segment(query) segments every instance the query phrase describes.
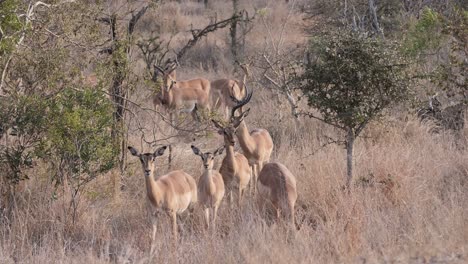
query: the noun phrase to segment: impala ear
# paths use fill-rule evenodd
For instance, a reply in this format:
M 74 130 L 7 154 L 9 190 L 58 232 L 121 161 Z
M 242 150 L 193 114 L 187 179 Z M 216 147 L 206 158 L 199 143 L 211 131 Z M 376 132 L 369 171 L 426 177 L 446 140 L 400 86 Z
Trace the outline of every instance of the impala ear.
M 192 150 L 195 155 L 197 155 L 201 156 L 201 151 L 196 147 L 192 145 L 191 146 Z
M 169 69 L 168 75 L 174 80 L 175 83 L 176 77 L 176 73 L 175 68 L 173 69 Z
M 242 119 L 243 118 L 247 117 L 250 111 L 250 108 L 249 108 L 241 114 Z
M 128 150 L 130 151 L 133 156 L 139 156 L 139 154 L 138 150 L 137 150 L 134 148 L 130 146 L 128 146 Z
M 214 152 L 214 156 L 217 156 L 222 154 L 225 148 L 223 147 L 225 146 L 223 146 L 219 148 Z
M 213 123 L 214 124 L 216 128 L 220 129 L 224 129 L 224 127 L 219 123 L 217 123 L 219 122 L 213 119 L 211 119 L 211 123 L 212 121 Z
M 162 156 L 164 153 L 167 147 L 168 146 L 164 146 L 159 148 L 153 153 L 153 157 Z

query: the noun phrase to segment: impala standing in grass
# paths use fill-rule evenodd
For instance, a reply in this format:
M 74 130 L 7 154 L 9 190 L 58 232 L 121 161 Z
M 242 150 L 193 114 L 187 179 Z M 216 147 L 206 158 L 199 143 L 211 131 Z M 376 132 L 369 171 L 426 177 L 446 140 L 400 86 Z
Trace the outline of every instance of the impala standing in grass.
M 204 172 L 200 178 L 198 184 L 198 196 L 200 202 L 204 208 L 205 212 L 205 219 L 206 227 L 209 228 L 211 222 L 214 229 L 217 217 L 217 212 L 225 193 L 225 188 L 223 179 L 221 175 L 217 170 L 213 170 L 214 162 L 215 157 L 222 154 L 224 148 L 217 149 L 214 153 L 208 152 L 203 153 L 196 147 L 192 145 L 191 147 L 194 154 L 200 156 L 202 160 L 204 168 Z
M 177 215 L 185 211 L 189 206 L 197 201 L 197 190 L 196 183 L 193 177 L 183 171 L 179 170 L 172 171 L 165 175 L 155 178 L 154 174 L 155 168 L 155 158 L 162 155 L 167 147 L 165 146 L 159 148 L 153 153 L 144 153 L 140 154 L 135 148 L 129 146 L 128 148 L 132 155 L 138 157 L 142 165 L 143 170 L 146 183 L 147 196 L 152 206 L 156 209 L 154 214 L 152 214 L 152 223 L 153 227 L 152 238 L 153 242 L 155 239 L 157 228 L 157 217 L 161 211 L 165 211 L 171 216 L 172 220 L 173 235 L 175 240 L 177 239 Z
M 273 206 L 276 211 L 278 221 L 283 213 L 289 216 L 293 226 L 295 222 L 295 212 L 294 208 L 297 198 L 296 178 L 283 164 L 276 162 L 272 162 L 264 165 L 259 175 L 258 182 L 257 181 L 259 198 L 263 203 L 269 201 Z
M 249 75 L 248 64 L 240 64 L 240 66 L 244 72 L 243 80 L 241 81 L 234 80 L 228 79 L 218 79 L 211 82 L 211 86 L 210 99 L 212 108 L 217 110 L 221 108 L 225 119 L 229 119 L 229 111 L 237 104 L 229 98 L 233 97 L 239 100 L 245 97 L 246 93 L 245 84 Z M 242 111 L 242 109 L 239 110 Z
M 171 123 L 174 119 L 174 115 L 177 117 L 179 113 L 183 112 L 187 113 L 191 113 L 194 120 L 198 120 L 198 111 L 209 113 L 210 109 L 210 81 L 203 78 L 199 78 L 183 81 L 176 81 L 176 66 L 172 66 L 165 70 L 158 66 L 154 67 L 161 72 L 163 76 L 163 86 L 160 92 L 156 96 L 159 98 L 153 101 L 165 106 L 170 112 Z
M 238 198 L 239 206 L 241 205 L 243 194 L 251 179 L 251 169 L 247 159 L 243 154 L 234 151 L 235 139 L 235 134 L 236 128 L 229 125 L 224 127 L 216 121 L 212 120 L 218 131 L 219 134 L 223 135 L 226 152 L 226 155 L 222 162 L 222 164 L 219 171 L 223 177 L 227 191 L 228 189 L 231 205 L 233 201 L 232 191 L 237 187 L 238 193 Z
M 236 130 L 236 135 L 244 154 L 252 168 L 254 193 L 256 193 L 256 184 L 258 177 L 258 173 L 261 171 L 264 164 L 269 161 L 274 145 L 271 137 L 268 131 L 264 129 L 254 129 L 249 132 L 244 119 L 250 113 L 250 108 L 243 112 L 241 112 L 239 116 L 235 116 L 235 111 L 249 102 L 251 99 L 253 91 L 250 91 L 243 100 L 238 100 L 232 96 L 231 98 L 236 104 L 231 112 L 231 124 Z

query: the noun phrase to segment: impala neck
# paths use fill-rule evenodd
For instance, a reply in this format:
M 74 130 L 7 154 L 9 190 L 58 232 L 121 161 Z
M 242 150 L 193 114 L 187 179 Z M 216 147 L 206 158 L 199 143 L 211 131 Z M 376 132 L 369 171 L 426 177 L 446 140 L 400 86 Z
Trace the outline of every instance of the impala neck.
M 160 203 L 162 195 L 162 191 L 158 183 L 154 178 L 154 174 L 152 173 L 147 177 L 145 177 L 147 192 L 148 199 L 150 200 L 153 205 L 158 206 Z
M 226 152 L 226 156 L 225 158 L 229 165 L 230 164 L 234 169 L 235 165 L 235 157 L 234 146 L 233 146 L 230 144 L 226 143 L 225 146 Z
M 166 99 L 169 106 L 171 106 L 173 102 L 173 88 L 175 87 L 173 87 L 167 92 L 166 93 Z
M 209 188 L 210 192 L 215 190 L 215 185 L 213 179 L 213 169 L 205 169 L 204 173 L 202 177 L 205 178 L 205 179 L 208 183 Z
M 239 143 L 241 147 L 244 152 L 249 154 L 254 152 L 254 147 L 255 143 L 249 132 L 247 127 L 245 123 L 245 121 L 242 121 L 239 126 L 236 132 L 237 138 L 238 136 Z

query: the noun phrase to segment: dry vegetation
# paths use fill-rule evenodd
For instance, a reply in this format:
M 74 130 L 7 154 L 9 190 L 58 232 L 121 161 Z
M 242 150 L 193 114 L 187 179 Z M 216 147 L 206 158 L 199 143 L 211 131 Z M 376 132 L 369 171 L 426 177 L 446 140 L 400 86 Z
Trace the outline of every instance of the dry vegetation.
M 468 263 L 468 148 L 457 146 L 455 137 L 449 133 L 429 134 L 430 124 L 420 124 L 413 113 L 399 113 L 370 124 L 363 138 L 356 141 L 355 156 L 355 189 L 349 194 L 342 191 L 346 173 L 345 152 L 342 146 L 330 145 L 323 147 L 325 136 L 337 136 L 339 132 L 319 122 L 307 119 L 294 120 L 284 99 L 277 99 L 270 89 L 257 86 L 251 103 L 251 113 L 246 120 L 249 128 L 261 127 L 269 130 L 275 144 L 271 160 L 284 163 L 297 178 L 298 198 L 296 210 L 297 230 L 293 230 L 282 223 L 274 223 L 268 216 L 256 210 L 256 205 L 249 193 L 242 209 L 229 209 L 226 197 L 219 210 L 216 235 L 204 232 L 203 211 L 197 207 L 193 217 L 182 215 L 179 227 L 180 240 L 177 245 L 172 244 L 170 218 L 165 218 L 160 222 L 155 243 L 155 255 L 150 257 L 151 225 L 147 207 L 146 188 L 140 165 L 137 159 L 128 158 L 128 166 L 123 181 L 123 189 L 118 200 L 112 196 L 115 187 L 110 177 L 115 171 L 103 175 L 89 185 L 80 197 L 79 213 L 75 226 L 69 222 L 69 198 L 61 188 L 56 195 L 48 177 L 47 167 L 40 164 L 28 173 L 35 176 L 19 185 L 15 197 L 16 206 L 9 221 L 0 220 L 0 263 L 289 263 Z M 202 75 L 206 78 L 230 77 L 232 68 L 227 41 L 228 29 L 218 31 L 199 44 L 191 51 L 177 77 L 184 79 Z M 136 116 L 129 118 L 129 143 L 146 152 L 156 148 L 142 141 L 169 138 L 171 129 L 152 111 L 131 106 Z M 210 21 L 202 3 L 189 2 L 185 3 L 167 2 L 158 7 L 162 18 L 169 22 L 163 24 L 165 32 L 181 32 L 193 25 L 198 28 Z M 190 145 L 194 136 L 185 134 L 185 137 L 161 142 L 173 144 L 172 169 L 183 169 L 198 179 L 202 172 L 199 160 L 192 153 Z M 273 23 L 279 27 L 288 15 L 288 7 L 281 1 L 255 1 L 255 5 L 267 7 L 271 12 L 266 23 Z M 297 14 L 287 25 L 285 46 L 300 43 L 302 18 Z M 223 139 L 214 132 L 197 139 L 194 144 L 204 149 L 214 149 L 223 144 Z M 260 24 L 249 35 L 250 50 L 261 49 L 268 34 Z M 130 99 L 151 109 L 151 92 L 140 86 Z M 214 1 L 210 7 L 217 12 L 218 18 L 230 15 L 231 5 L 222 1 Z M 169 172 L 166 155 L 159 157 L 158 176 Z M 175 43 L 183 42 L 185 37 L 181 34 L 171 41 Z M 468 129 L 464 128 L 462 138 L 468 138 Z M 143 124 L 142 128 L 136 129 L 138 123 Z

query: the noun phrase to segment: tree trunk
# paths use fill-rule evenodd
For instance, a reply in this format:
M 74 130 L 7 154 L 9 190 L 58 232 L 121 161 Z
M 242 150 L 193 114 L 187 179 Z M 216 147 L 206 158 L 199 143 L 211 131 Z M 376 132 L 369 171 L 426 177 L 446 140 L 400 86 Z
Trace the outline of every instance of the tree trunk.
M 347 172 L 346 189 L 348 189 L 349 190 L 351 185 L 353 173 L 353 151 L 355 136 L 353 131 L 350 127 L 347 132 L 346 141 L 347 161 Z
M 231 51 L 235 60 L 239 59 L 238 58 L 238 54 L 237 33 L 237 20 L 233 20 L 230 30 L 231 38 Z M 238 0 L 233 0 L 233 10 L 234 14 L 237 14 L 238 10 Z
M 370 0 L 368 1 L 369 9 L 370 14 L 371 12 L 372 20 L 372 24 L 374 28 L 374 29 L 378 35 L 383 35 L 381 30 L 380 25 L 378 21 L 378 18 L 376 9 L 374 0 Z

